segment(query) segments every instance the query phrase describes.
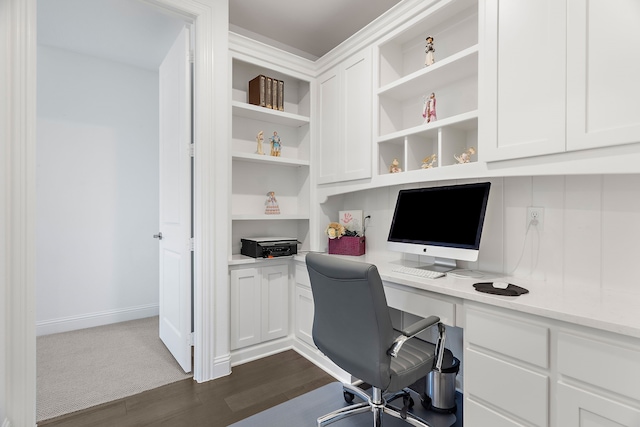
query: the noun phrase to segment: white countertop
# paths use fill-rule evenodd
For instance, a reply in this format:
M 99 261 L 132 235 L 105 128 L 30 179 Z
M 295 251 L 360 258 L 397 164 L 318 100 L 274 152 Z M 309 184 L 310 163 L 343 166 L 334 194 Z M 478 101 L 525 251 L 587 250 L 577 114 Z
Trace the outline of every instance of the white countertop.
M 466 301 L 473 301 L 504 308 L 626 335 L 640 338 L 640 295 L 631 293 L 615 292 L 608 290 L 597 290 L 574 287 L 569 288 L 560 284 L 506 276 L 496 273 L 487 273 L 483 278 L 461 278 L 447 276 L 436 279 L 425 279 L 394 272 L 393 268 L 400 265 L 415 266 L 420 264 L 393 257 L 396 254 L 369 254 L 357 257 L 349 256 L 339 256 L 345 259 L 375 264 L 383 280 L 410 287 L 462 299 Z M 503 296 L 482 293 L 475 290 L 472 283 L 493 281 L 495 280 L 505 281 L 528 289 L 529 293 L 515 297 Z M 295 256 L 295 260 L 304 261 L 304 252 Z

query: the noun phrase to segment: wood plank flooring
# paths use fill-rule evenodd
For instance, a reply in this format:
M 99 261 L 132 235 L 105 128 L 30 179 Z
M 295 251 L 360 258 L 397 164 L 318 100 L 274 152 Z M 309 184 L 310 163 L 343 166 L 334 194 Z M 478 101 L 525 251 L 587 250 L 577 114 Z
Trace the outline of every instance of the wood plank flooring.
M 294 351 L 290 350 L 275 355 L 234 367 L 231 375 L 222 378 L 199 384 L 191 379 L 184 380 L 126 398 L 38 423 L 38 426 L 55 427 L 149 426 L 194 427 L 202 426 L 217 427 L 227 426 L 252 415 L 334 381 L 335 379 Z

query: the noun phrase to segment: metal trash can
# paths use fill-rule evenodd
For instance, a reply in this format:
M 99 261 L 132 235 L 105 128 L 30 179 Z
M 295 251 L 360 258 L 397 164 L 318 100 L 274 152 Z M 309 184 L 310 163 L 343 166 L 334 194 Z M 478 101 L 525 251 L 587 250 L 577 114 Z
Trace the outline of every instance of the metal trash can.
M 445 366 L 438 370 L 435 368 L 427 374 L 425 392 L 430 409 L 438 412 L 455 413 L 457 409 L 456 400 L 456 377 L 460 368 L 460 360 L 454 357 L 450 366 Z

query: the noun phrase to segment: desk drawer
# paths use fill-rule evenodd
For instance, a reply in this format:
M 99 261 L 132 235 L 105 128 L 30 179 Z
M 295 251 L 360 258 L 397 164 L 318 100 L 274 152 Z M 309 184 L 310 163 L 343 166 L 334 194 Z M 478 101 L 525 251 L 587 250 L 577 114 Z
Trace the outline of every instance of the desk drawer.
M 627 338 L 628 342 L 615 343 L 588 337 L 562 332 L 558 334 L 558 371 L 563 375 L 583 381 L 640 401 L 640 362 L 640 347 L 636 339 Z
M 545 326 L 520 320 L 510 316 L 482 312 L 466 308 L 465 335 L 470 344 L 479 346 L 547 369 L 549 365 L 548 349 L 549 345 L 549 329 Z
M 416 291 L 405 291 L 394 287 L 384 286 L 388 306 L 424 318 L 434 315 L 439 317 L 442 323 L 449 326 L 456 326 L 455 321 L 455 303 L 435 298 Z

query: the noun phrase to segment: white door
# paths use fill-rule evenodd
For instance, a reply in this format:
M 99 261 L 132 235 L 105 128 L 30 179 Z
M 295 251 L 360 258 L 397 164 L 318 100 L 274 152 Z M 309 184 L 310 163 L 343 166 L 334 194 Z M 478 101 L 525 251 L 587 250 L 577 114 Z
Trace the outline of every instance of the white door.
M 160 145 L 159 153 L 160 173 L 160 239 L 159 328 L 159 336 L 185 372 L 191 371 L 191 276 L 192 272 L 191 251 L 191 159 L 190 154 L 191 132 L 191 78 L 189 58 L 189 30 L 185 28 L 180 34 L 160 66 L 159 73 L 159 85 L 160 123 L 159 135 Z

